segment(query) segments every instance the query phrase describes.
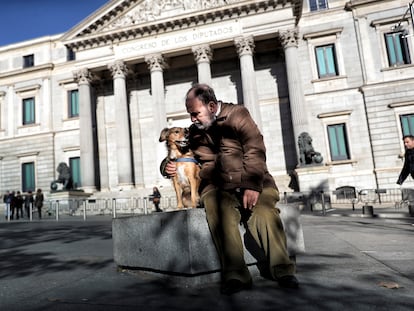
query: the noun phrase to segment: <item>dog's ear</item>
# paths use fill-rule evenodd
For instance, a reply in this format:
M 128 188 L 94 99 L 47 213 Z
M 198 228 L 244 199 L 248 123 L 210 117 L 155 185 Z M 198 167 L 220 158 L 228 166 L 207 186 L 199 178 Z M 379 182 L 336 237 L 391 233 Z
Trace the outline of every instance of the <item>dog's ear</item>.
M 164 128 L 161 132 L 160 135 L 159 142 L 162 142 L 166 140 L 167 138 L 167 137 L 169 130 L 168 128 Z

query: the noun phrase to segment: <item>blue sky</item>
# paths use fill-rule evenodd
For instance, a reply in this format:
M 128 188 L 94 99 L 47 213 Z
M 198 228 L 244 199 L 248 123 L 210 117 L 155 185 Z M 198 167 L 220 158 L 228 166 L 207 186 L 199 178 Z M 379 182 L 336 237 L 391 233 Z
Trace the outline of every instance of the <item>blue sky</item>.
M 6 45 L 40 37 L 45 36 L 58 34 L 66 32 L 102 6 L 111 0 L 0 0 L 0 46 Z

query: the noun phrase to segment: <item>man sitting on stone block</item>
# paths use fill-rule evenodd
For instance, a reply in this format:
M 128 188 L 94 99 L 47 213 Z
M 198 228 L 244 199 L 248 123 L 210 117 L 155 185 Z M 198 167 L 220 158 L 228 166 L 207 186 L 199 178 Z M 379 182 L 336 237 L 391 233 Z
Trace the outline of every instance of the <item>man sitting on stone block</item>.
M 275 206 L 279 198 L 279 193 L 276 185 L 266 166 L 266 152 L 262 135 L 245 107 L 217 101 L 213 89 L 204 84 L 195 84 L 186 94 L 186 108 L 193 123 L 189 130 L 190 146 L 201 166 L 200 176 L 202 180 L 200 185 L 201 203 L 206 212 L 208 225 L 220 259 L 222 270 L 222 280 L 221 293 L 229 295 L 252 287 L 252 279 L 244 258 L 243 244 L 239 229 L 239 225 L 243 215 L 247 215 L 248 230 L 265 254 L 268 262 L 270 275 L 283 288 L 297 288 L 299 284 L 295 276 L 295 263 L 290 259 L 287 251 L 286 238 L 279 211 Z M 164 176 L 173 176 L 176 172 L 175 162 L 163 162 L 160 169 Z

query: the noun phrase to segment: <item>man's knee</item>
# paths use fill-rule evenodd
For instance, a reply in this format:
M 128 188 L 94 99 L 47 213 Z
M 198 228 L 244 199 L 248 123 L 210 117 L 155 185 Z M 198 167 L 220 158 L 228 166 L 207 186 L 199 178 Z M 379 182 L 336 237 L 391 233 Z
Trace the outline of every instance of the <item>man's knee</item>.
M 270 188 L 264 188 L 258 199 L 258 201 L 257 205 L 263 207 L 269 208 L 271 209 L 275 208 L 276 204 L 279 200 L 279 193 L 277 189 L 268 187 Z

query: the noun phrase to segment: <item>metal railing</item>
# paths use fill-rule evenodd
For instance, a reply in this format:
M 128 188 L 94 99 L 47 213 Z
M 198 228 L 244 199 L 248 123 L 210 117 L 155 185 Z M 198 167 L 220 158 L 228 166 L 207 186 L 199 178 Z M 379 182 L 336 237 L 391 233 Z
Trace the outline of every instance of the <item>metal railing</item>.
M 114 218 L 122 216 L 137 215 L 143 215 L 155 212 L 155 208 L 148 197 L 128 197 L 118 198 L 69 199 L 53 200 L 45 200 L 41 212 L 42 219 L 56 219 L 56 221 L 73 218 L 86 220 L 92 216 L 108 216 Z M 176 209 L 176 198 L 166 196 L 161 199 L 160 204 L 160 208 L 167 211 Z M 39 218 L 38 210 L 32 203 L 29 208 L 29 218 L 26 214 L 26 219 L 32 221 Z M 6 213 L 6 220 L 11 222 L 11 210 Z
M 310 210 L 315 211 L 319 210 L 324 214 L 333 206 L 341 206 L 351 205 L 353 210 L 358 205 L 378 205 L 387 204 L 399 209 L 414 203 L 409 203 L 414 201 L 414 189 L 403 188 L 383 189 L 353 189 L 350 187 L 330 192 L 319 191 L 299 192 L 285 192 L 281 197 L 281 203 L 291 203 L 302 204 Z M 105 216 L 113 218 L 134 215 L 143 215 L 155 212 L 155 208 L 148 196 L 144 197 L 132 197 L 98 198 L 58 200 L 45 200 L 42 210 L 42 218 L 59 220 L 64 219 L 81 219 L 86 220 L 93 216 Z M 165 196 L 161 198 L 160 207 L 163 211 L 167 211 L 176 210 L 176 196 Z M 39 218 L 37 209 L 30 205 L 29 221 Z M 6 220 L 11 221 L 11 214 L 6 212 Z
M 378 189 L 358 189 L 351 187 L 345 187 L 341 189 L 329 192 L 319 191 L 297 192 L 285 192 L 282 197 L 282 203 L 296 203 L 303 204 L 313 210 L 314 207 L 323 203 L 325 208 L 329 208 L 333 206 L 340 206 L 351 205 L 353 210 L 358 205 L 365 205 L 369 204 L 397 206 L 401 202 L 414 202 L 414 189 L 404 188 Z

